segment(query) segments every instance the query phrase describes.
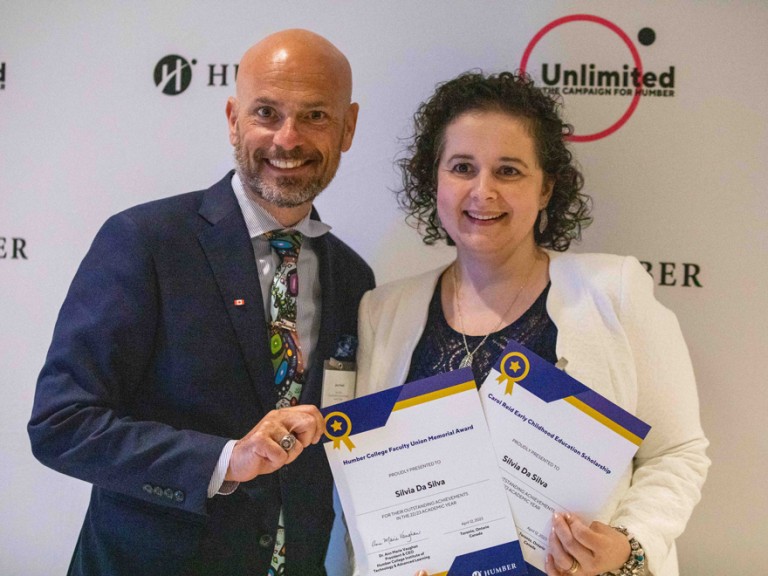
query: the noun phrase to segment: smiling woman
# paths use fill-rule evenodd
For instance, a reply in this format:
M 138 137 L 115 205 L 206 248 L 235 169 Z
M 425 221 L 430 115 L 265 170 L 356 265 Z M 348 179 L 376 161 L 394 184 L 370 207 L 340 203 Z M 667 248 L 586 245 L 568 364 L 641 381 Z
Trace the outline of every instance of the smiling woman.
M 572 240 L 580 238 L 581 228 L 589 224 L 589 198 L 581 193 L 583 182 L 582 175 L 572 162 L 572 155 L 564 140 L 573 133 L 573 128 L 561 120 L 559 113 L 559 102 L 546 95 L 526 76 L 515 76 L 507 72 L 486 78 L 482 74 L 468 73 L 440 86 L 431 99 L 421 104 L 414 118 L 416 131 L 406 157 L 399 161 L 404 185 L 399 193 L 399 202 L 406 212 L 410 221 L 423 233 L 424 242 L 430 244 L 445 238 L 452 245 L 452 240 L 440 223 L 436 208 L 437 192 L 436 166 L 446 144 L 445 133 L 451 123 L 465 113 L 491 112 L 502 113 L 522 123 L 535 146 L 537 163 L 545 173 L 552 187 L 552 196 L 541 217 L 548 221 L 546 226 L 537 226 L 534 231 L 538 245 L 560 251 L 567 250 Z
M 474 252 L 477 258 L 497 258 L 503 260 L 511 256 L 525 245 L 531 247 L 535 245 L 533 227 L 539 213 L 547 204 L 551 195 L 552 184 L 538 164 L 534 143 L 523 120 L 498 112 L 473 112 L 461 115 L 446 128 L 443 150 L 438 166 L 437 183 L 437 209 L 441 224 L 460 251 L 468 250 Z
M 611 571 L 637 575 L 646 563 L 656 576 L 675 576 L 678 572 L 673 539 L 681 533 L 699 496 L 709 463 L 704 451 L 708 443 L 700 427 L 696 386 L 685 343 L 674 315 L 654 298 L 652 280 L 635 258 L 600 254 L 563 254 L 590 221 L 588 197 L 581 192 L 583 180 L 564 141 L 573 130 L 560 119 L 559 103 L 538 89 L 527 76 L 504 72 L 494 76 L 471 72 L 441 85 L 415 114 L 415 136 L 400 166 L 404 177 L 398 200 L 429 245 L 443 239 L 456 246 L 457 258 L 451 265 L 377 288 L 364 296 L 360 308 L 357 395 L 363 395 L 469 365 L 480 385 L 509 341 L 515 340 L 551 363 L 566 367 L 572 376 L 652 426 L 653 432 L 638 450 L 632 470 L 625 473 L 598 519 L 588 525 L 574 514 L 554 515 L 548 543 L 547 576 L 591 576 Z M 640 542 L 645 553 L 630 553 Z

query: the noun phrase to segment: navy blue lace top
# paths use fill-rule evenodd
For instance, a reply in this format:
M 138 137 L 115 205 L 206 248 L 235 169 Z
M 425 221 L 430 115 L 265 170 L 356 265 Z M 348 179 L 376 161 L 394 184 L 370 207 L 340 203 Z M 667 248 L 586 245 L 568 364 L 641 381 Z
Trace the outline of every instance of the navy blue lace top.
M 511 324 L 490 335 L 473 357 L 472 368 L 476 384 L 480 386 L 503 351 L 510 337 L 554 365 L 556 361 L 556 348 L 557 328 L 546 312 L 546 300 L 551 284 L 548 284 L 530 308 Z M 406 382 L 422 379 L 436 374 L 458 369 L 466 353 L 461 333 L 454 330 L 446 321 L 441 304 L 441 278 L 438 282 L 432 299 L 429 306 L 428 317 L 425 330 L 412 355 L 410 367 Z M 471 351 L 482 341 L 483 336 L 466 336 L 467 344 Z

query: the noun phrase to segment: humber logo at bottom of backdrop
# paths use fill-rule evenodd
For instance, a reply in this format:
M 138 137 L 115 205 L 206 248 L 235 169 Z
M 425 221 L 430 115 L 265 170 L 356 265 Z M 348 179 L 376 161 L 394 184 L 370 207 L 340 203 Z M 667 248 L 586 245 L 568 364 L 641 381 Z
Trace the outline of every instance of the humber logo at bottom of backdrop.
M 701 267 L 699 264 L 686 262 L 660 262 L 640 261 L 646 270 L 654 279 L 657 285 L 662 286 L 675 286 L 689 288 L 699 288 L 703 287 L 701 276 Z
M 27 244 L 25 239 L 20 237 L 12 237 L 0 236 L 0 260 L 26 260 L 28 259 L 26 251 L 27 249 Z
M 188 59 L 176 54 L 171 54 L 163 57 L 155 65 L 153 77 L 155 84 L 163 94 L 175 96 L 185 92 L 193 82 L 193 71 L 198 63 L 198 59 Z M 221 87 L 228 86 L 236 79 L 238 64 L 208 64 L 208 79 L 207 86 Z

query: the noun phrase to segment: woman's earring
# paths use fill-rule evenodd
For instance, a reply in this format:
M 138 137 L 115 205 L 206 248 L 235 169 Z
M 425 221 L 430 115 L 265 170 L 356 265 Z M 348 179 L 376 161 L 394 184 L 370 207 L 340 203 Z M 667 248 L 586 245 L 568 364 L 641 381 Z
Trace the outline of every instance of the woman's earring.
M 540 234 L 544 234 L 545 231 L 548 225 L 548 217 L 547 213 L 546 208 L 540 211 L 540 216 L 538 230 Z

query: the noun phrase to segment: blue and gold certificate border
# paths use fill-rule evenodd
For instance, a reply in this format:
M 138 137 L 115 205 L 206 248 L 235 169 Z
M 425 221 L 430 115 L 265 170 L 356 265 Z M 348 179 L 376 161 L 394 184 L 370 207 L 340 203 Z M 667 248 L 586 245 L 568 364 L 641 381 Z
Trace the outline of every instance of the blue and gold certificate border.
M 497 384 L 504 395 L 510 395 L 517 384 L 547 403 L 562 399 L 634 444 L 639 446 L 647 435 L 650 429 L 649 425 L 546 361 L 514 340 L 510 340 L 494 367 L 500 374 L 495 382 L 487 380 L 484 386 Z
M 349 452 L 354 452 L 355 446 L 352 437 L 357 434 L 385 426 L 390 416 L 394 412 L 459 393 L 477 389 L 470 367 L 416 381 L 322 409 L 321 412 L 325 420 L 325 432 L 321 442 L 333 442 L 333 449 L 342 449 L 343 445 Z

